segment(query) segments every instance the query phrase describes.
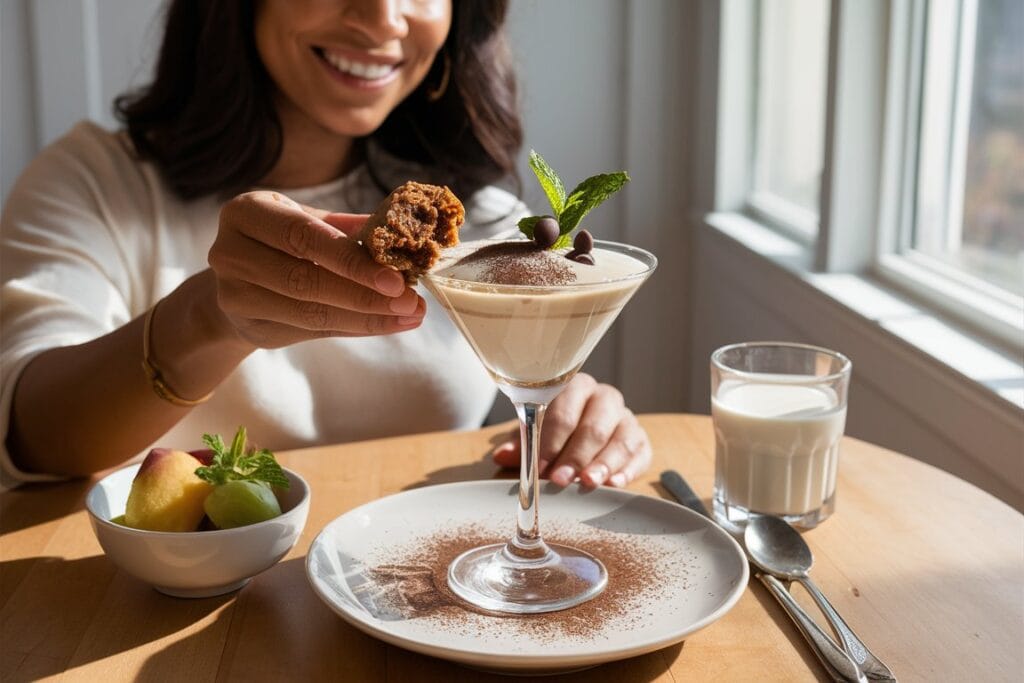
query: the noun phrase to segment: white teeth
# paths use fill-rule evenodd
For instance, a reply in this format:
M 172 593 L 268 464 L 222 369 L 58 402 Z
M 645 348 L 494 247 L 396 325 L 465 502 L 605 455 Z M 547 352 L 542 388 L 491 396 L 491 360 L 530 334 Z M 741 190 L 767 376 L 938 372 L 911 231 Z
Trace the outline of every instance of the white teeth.
M 390 74 L 396 68 L 392 65 L 387 65 L 363 63 L 352 61 L 343 57 L 325 51 L 321 53 L 330 64 L 341 72 L 367 80 L 375 80 L 380 79 Z

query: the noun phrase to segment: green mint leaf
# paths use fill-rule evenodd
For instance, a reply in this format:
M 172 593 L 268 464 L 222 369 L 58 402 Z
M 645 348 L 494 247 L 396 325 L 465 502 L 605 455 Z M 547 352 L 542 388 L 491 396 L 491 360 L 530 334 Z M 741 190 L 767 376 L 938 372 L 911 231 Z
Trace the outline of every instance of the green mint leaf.
M 570 247 L 572 244 L 572 239 L 571 235 L 567 233 L 562 233 L 556 241 L 550 248 L 551 250 L 566 248 Z
M 247 437 L 245 428 L 240 426 L 237 431 L 232 443 L 230 454 L 232 463 L 236 462 L 244 455 Z
M 530 216 L 521 219 L 517 224 L 520 231 L 529 239 L 533 239 L 534 235 L 534 227 L 538 220 L 540 220 L 541 216 Z
M 216 435 L 204 434 L 202 438 L 203 442 L 217 455 L 221 454 L 225 452 L 225 445 L 220 435 Z
M 629 179 L 627 172 L 616 172 L 592 176 L 581 182 L 569 195 L 565 202 L 564 208 L 558 217 L 561 235 L 567 235 L 572 232 L 586 215 L 613 194 L 622 188 Z
M 290 487 L 290 481 L 285 474 L 283 470 L 276 460 L 272 452 L 268 450 L 264 449 L 255 453 L 251 456 L 253 469 L 249 476 L 250 478 L 265 482 L 272 486 L 284 488 L 286 489 Z
M 230 457 L 220 435 L 203 434 L 202 440 L 214 453 L 209 466 L 203 466 L 196 469 L 195 474 L 200 478 L 214 485 L 220 485 L 227 482 L 227 474 L 230 470 L 230 464 L 225 462 Z
M 223 483 L 217 471 L 213 467 L 207 466 L 203 466 L 196 469 L 195 472 L 196 476 L 213 485 L 219 485 Z
M 557 174 L 536 151 L 531 150 L 529 157 L 529 165 L 536 176 L 551 205 L 555 218 L 560 220 L 560 215 L 566 202 L 566 193 L 563 183 Z
M 220 485 L 233 480 L 246 480 L 263 482 L 273 486 L 289 488 L 290 482 L 271 451 L 264 449 L 257 450 L 253 448 L 246 450 L 246 429 L 240 426 L 228 450 L 220 436 L 206 434 L 202 437 L 204 442 L 214 453 L 210 465 L 197 468 L 194 473 L 200 478 L 214 485 Z

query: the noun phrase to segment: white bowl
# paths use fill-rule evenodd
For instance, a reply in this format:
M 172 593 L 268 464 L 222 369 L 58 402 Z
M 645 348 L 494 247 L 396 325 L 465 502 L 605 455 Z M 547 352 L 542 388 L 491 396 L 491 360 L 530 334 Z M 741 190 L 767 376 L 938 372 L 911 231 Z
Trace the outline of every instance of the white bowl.
M 219 595 L 239 589 L 254 576 L 276 564 L 295 544 L 306 522 L 310 500 L 310 490 L 305 480 L 293 471 L 284 470 L 292 485 L 281 496 L 282 515 L 256 524 L 231 529 L 188 532 L 165 532 L 134 529 L 109 521 L 124 513 L 131 485 L 139 468 L 137 464 L 116 471 L 95 484 L 86 496 L 86 507 L 97 539 L 111 561 L 126 572 L 154 586 L 158 591 L 177 597 L 199 598 Z

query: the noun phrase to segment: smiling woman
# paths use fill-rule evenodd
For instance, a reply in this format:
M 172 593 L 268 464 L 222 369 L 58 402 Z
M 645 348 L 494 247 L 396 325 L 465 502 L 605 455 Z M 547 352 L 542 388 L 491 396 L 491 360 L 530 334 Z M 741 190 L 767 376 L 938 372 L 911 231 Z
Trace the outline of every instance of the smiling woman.
M 230 431 L 244 424 L 260 445 L 276 450 L 417 432 L 479 427 L 494 400 L 494 385 L 452 323 L 391 268 L 376 263 L 358 237 L 361 227 L 391 189 L 408 181 L 448 186 L 466 207 L 461 239 L 481 239 L 513 227 L 527 209 L 497 183 L 511 183 L 522 134 L 504 28 L 507 2 L 456 0 L 175 0 L 168 5 L 164 35 L 153 83 L 116 101 L 125 131 L 111 132 L 83 122 L 50 146 L 28 167 L 9 195 L 0 224 L 2 363 L 0 386 L 0 484 L 92 472 L 118 464 L 157 444 L 188 449 L 203 432 Z M 623 485 L 639 473 L 651 457 L 645 434 L 617 391 L 582 374 L 559 398 L 544 458 L 563 486 L 579 475 L 591 487 L 607 480 Z M 510 465 L 515 449 L 506 443 L 494 460 Z M 104 401 L 96 401 L 96 378 L 102 378 Z
M 506 2 L 471 3 L 436 0 L 337 3 L 318 0 L 249 2 L 226 1 L 196 2 L 178 0 L 169 6 L 166 34 L 153 83 L 139 92 L 118 98 L 117 110 L 139 152 L 157 162 L 166 178 L 181 197 L 192 198 L 215 192 L 229 195 L 257 184 L 280 186 L 306 186 L 336 177 L 361 157 L 360 140 L 370 139 L 397 157 L 435 168 L 438 183 L 449 184 L 459 196 L 470 195 L 481 187 L 515 174 L 515 155 L 522 141 L 511 58 L 502 29 Z
M 306 176 L 300 171 L 311 158 L 322 157 L 337 160 L 351 158 L 343 147 L 377 129 L 392 111 L 423 81 L 448 33 L 451 17 L 449 0 L 433 0 L 412 4 L 404 15 L 394 3 L 329 3 L 307 0 L 300 2 L 272 0 L 258 4 L 255 20 L 255 43 L 262 62 L 278 89 L 276 109 L 285 127 L 298 132 L 287 136 L 283 156 L 297 160 L 296 169 L 277 169 L 289 175 Z M 340 170 L 327 164 L 322 168 L 325 178 L 308 177 L 296 178 L 301 185 L 315 184 L 335 177 Z

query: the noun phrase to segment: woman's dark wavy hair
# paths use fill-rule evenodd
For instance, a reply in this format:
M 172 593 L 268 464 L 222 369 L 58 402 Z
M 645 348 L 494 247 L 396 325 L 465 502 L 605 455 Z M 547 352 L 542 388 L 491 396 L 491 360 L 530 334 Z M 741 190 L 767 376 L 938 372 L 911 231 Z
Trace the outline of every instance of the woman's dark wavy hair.
M 212 194 L 228 195 L 251 188 L 272 169 L 282 150 L 282 128 L 273 104 L 274 86 L 259 57 L 254 40 L 254 2 L 247 0 L 173 0 L 168 7 L 165 32 L 152 84 L 138 91 L 121 95 L 115 101 L 115 110 L 142 158 L 153 161 L 179 197 L 190 199 Z M 452 26 L 445 43 L 423 83 L 393 111 L 380 128 L 368 136 L 392 155 L 433 168 L 460 196 L 468 196 L 485 185 L 509 178 L 517 180 L 514 161 L 523 140 L 512 60 L 502 28 L 507 10 L 507 0 L 453 0 Z M 426 95 L 443 80 L 445 53 L 451 69 L 448 87 L 436 102 Z

